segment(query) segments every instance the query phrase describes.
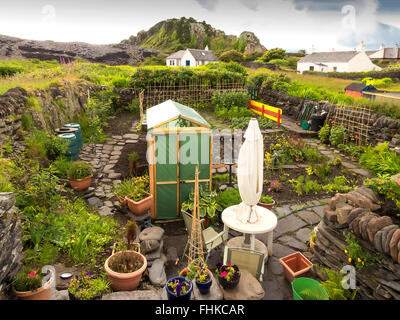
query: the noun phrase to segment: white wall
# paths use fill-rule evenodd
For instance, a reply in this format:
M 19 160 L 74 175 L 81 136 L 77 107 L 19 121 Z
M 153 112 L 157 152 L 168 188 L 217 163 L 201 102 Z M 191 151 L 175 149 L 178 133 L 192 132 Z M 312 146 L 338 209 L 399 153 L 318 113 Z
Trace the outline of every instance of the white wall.
M 383 69 L 372 63 L 372 62 L 365 52 L 360 52 L 359 54 L 352 58 L 349 62 L 349 68 L 348 72 L 352 72 L 371 71 L 378 71 Z
M 380 49 L 380 50 L 369 56 L 371 60 L 372 59 L 383 59 L 384 53 L 384 49 Z
M 182 66 L 186 66 L 186 61 L 189 60 L 190 62 L 190 67 L 195 67 L 196 65 L 196 61 L 192 55 L 187 49 L 181 59 L 181 64 Z
M 166 59 L 166 65 L 169 66 L 179 66 L 180 59 Z M 173 64 L 171 64 L 171 62 L 172 60 Z
M 336 72 L 347 72 L 348 68 L 348 63 L 328 63 L 324 62 L 323 64 L 327 66 L 321 66 L 314 63 L 308 63 L 310 62 L 306 63 L 298 63 L 297 65 L 297 69 L 298 73 L 302 73 L 305 71 L 310 71 L 310 67 L 312 66 L 314 67 L 314 71 L 323 72 L 335 72 L 334 68 L 337 67 Z

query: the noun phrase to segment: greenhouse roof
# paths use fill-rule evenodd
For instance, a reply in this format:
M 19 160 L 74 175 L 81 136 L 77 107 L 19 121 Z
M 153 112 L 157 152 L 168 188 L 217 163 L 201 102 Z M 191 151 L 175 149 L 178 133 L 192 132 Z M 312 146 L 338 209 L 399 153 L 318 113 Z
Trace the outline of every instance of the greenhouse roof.
M 193 109 L 177 102 L 171 100 L 167 100 L 167 101 L 147 109 L 146 113 L 147 119 L 147 125 L 148 129 L 160 126 L 161 125 L 167 123 L 180 117 L 188 120 L 192 122 L 196 123 L 200 126 L 210 128 L 210 124 L 199 114 Z

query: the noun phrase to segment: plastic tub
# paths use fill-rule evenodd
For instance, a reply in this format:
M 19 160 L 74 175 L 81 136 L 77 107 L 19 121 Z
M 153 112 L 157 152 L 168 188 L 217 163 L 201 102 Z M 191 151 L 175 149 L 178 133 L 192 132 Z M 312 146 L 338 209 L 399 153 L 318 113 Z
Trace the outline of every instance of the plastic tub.
M 329 296 L 325 289 L 324 289 L 319 282 L 313 279 L 309 278 L 301 277 L 303 278 L 298 278 L 293 280 L 292 284 L 293 296 L 294 300 L 329 300 Z

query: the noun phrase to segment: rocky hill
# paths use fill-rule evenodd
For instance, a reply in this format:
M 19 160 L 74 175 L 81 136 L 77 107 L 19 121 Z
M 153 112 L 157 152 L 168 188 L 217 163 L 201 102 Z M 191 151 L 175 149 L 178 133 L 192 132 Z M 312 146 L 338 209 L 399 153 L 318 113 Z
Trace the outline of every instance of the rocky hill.
M 0 59 L 9 59 L 36 58 L 40 60 L 58 60 L 62 57 L 66 59 L 74 60 L 78 58 L 84 59 L 90 62 L 104 63 L 110 65 L 123 65 L 128 64 L 133 65 L 140 64 L 145 58 L 158 54 L 158 50 L 140 47 L 127 43 L 104 45 L 96 45 L 79 42 L 64 42 L 44 41 L 26 40 L 8 36 L 0 35 Z
M 204 21 L 199 22 L 192 18 L 182 18 L 178 19 L 170 19 L 159 22 L 147 31 L 140 31 L 136 36 L 132 36 L 128 39 L 121 42 L 123 44 L 127 44 L 160 50 L 169 53 L 188 48 L 201 49 L 207 46 L 216 53 L 227 50 L 234 49 L 244 53 L 263 52 L 266 50 L 254 33 L 246 31 L 242 32 L 239 37 L 232 35 L 226 35 L 223 31 L 215 29 Z

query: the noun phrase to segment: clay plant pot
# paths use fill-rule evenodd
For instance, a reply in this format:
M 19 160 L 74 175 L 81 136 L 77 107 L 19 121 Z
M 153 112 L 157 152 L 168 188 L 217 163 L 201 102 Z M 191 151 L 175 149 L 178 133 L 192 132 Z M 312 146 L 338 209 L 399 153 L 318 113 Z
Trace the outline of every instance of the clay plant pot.
M 127 206 L 125 197 L 121 197 L 116 195 L 117 198 L 120 203 L 120 204 L 122 207 L 126 207 Z
M 238 284 L 240 280 L 240 273 L 239 275 L 234 278 L 236 279 L 231 279 L 231 281 L 227 281 L 225 278 L 219 277 L 218 278 L 220 285 L 225 289 L 235 289 Z M 238 266 L 234 265 L 231 266 L 237 271 L 239 271 L 239 270 Z
M 145 256 L 135 251 L 127 250 L 123 251 L 117 252 L 113 254 L 105 261 L 104 268 L 108 276 L 111 283 L 111 286 L 114 291 L 128 291 L 135 290 L 139 284 L 142 276 L 147 267 L 147 260 Z M 143 262 L 143 264 L 141 268 L 133 272 L 127 273 L 119 273 L 114 271 L 110 269 L 108 264 L 111 258 L 117 255 L 124 253 L 128 252 L 133 255 L 135 255 L 141 258 Z
M 179 274 L 180 277 L 186 277 L 186 275 L 189 271 L 188 267 L 187 267 L 183 269 L 182 269 Z M 195 266 L 194 265 L 195 269 L 199 270 L 200 268 L 199 266 Z M 207 268 L 208 269 L 204 269 L 211 274 L 213 273 Z
M 168 280 L 165 286 L 166 292 L 167 292 L 168 300 L 190 300 L 192 291 L 193 291 L 193 282 L 183 277 L 177 276 L 179 277 L 174 277 Z M 186 281 L 190 286 L 189 290 L 186 293 L 182 295 L 178 296 L 174 293 L 168 288 L 168 284 L 171 282 L 174 282 L 175 280 Z
M 72 189 L 76 191 L 81 192 L 88 189 L 90 186 L 92 182 L 92 179 L 93 175 L 90 176 L 85 178 L 79 179 L 74 179 L 68 178 Z
M 204 295 L 204 294 L 208 294 L 210 291 L 210 290 L 212 283 L 212 277 L 210 272 L 208 272 L 208 273 L 210 277 L 209 281 L 206 283 L 202 283 L 197 281 L 197 278 L 196 281 L 195 279 L 196 285 L 200 293 Z
M 41 287 L 35 290 L 29 291 L 16 291 L 13 287 L 13 292 L 18 299 L 23 300 L 51 300 L 51 284 L 53 280 L 53 278 L 52 278 Z
M 302 277 L 306 273 L 310 270 L 313 265 L 301 252 L 296 252 L 280 259 L 279 260 L 283 267 L 285 276 L 288 281 L 291 282 L 296 278 Z
M 127 196 L 125 198 L 126 204 L 131 212 L 136 216 L 140 216 L 144 214 L 150 209 L 153 199 L 153 195 L 149 193 L 147 193 L 149 196 L 137 202 L 134 201 Z
M 274 199 L 272 203 L 265 203 L 259 202 L 258 205 L 267 209 L 270 210 L 274 207 L 276 203 Z

